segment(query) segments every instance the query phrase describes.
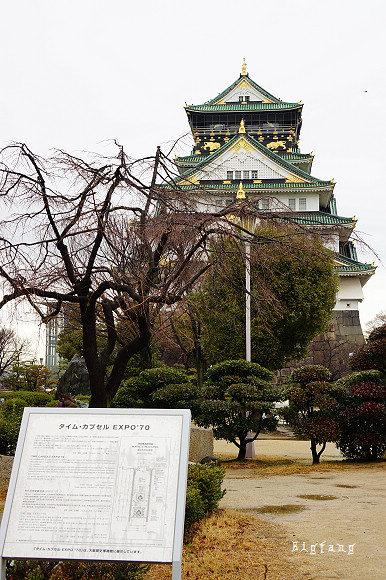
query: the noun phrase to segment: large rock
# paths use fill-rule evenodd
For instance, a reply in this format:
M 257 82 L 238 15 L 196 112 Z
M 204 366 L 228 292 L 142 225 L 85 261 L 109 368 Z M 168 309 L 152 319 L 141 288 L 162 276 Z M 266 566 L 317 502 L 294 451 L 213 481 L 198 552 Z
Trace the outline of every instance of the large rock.
M 57 398 L 68 395 L 75 396 L 80 394 L 85 395 L 91 395 L 89 377 L 85 361 L 78 355 L 74 355 L 74 356 L 69 363 L 66 370 L 59 380 L 57 390 Z

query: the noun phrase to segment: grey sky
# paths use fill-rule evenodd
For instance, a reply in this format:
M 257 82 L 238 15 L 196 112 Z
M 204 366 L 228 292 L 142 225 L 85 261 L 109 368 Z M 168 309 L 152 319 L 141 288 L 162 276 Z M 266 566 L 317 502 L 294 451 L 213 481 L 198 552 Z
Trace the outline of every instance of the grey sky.
M 0 142 L 24 141 L 37 153 L 46 155 L 50 148 L 60 147 L 78 155 L 83 149 L 105 153 L 112 147 L 108 140 L 116 138 L 133 158 L 153 154 L 158 143 L 164 146 L 188 131 L 184 102 L 199 104 L 215 96 L 238 77 L 244 56 L 250 77 L 270 92 L 284 100 L 304 102 L 303 125 L 300 145 L 303 152 L 314 151 L 313 175 L 323 179 L 335 178 L 338 214 L 357 217 L 358 230 L 386 264 L 385 213 L 385 183 L 383 177 L 383 143 L 386 131 L 385 100 L 385 29 L 386 5 L 383 0 L 303 0 L 185 1 L 73 0 L 15 0 L 2 3 L 2 32 L 0 36 L 2 87 L 0 94 Z M 365 300 L 361 308 L 361 320 L 365 323 L 386 307 L 386 269 L 374 255 L 359 249 L 359 260 L 377 263 L 378 271 L 365 287 Z M 187 140 L 187 146 L 181 153 L 190 153 Z

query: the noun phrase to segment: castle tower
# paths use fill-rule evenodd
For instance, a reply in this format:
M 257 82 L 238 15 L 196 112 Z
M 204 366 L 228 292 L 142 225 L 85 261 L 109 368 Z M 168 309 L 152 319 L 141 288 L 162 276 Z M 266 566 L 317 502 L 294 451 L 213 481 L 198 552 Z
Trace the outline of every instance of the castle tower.
M 250 200 L 254 200 L 261 211 L 281 211 L 294 221 L 320 234 L 326 246 L 334 252 L 336 270 L 339 275 L 339 285 L 334 314 L 328 333 L 318 337 L 311 346 L 309 362 L 328 366 L 336 378 L 347 372 L 346 363 L 349 353 L 364 341 L 359 319 L 358 305 L 363 299 L 363 287 L 375 271 L 374 265 L 359 262 L 351 237 L 356 224 L 355 218 L 338 216 L 334 190 L 335 184 L 333 180 L 322 180 L 311 175 L 313 154 L 300 152 L 299 141 L 302 122 L 302 104 L 282 101 L 265 90 L 250 78 L 244 61 L 240 75 L 231 85 L 214 98 L 200 105 L 189 105 L 185 107 L 194 141 L 194 146 L 190 155 L 176 158 L 176 164 L 180 173 L 179 187 L 193 192 L 198 211 L 218 210 L 231 204 L 237 197 L 241 182 L 243 191 Z

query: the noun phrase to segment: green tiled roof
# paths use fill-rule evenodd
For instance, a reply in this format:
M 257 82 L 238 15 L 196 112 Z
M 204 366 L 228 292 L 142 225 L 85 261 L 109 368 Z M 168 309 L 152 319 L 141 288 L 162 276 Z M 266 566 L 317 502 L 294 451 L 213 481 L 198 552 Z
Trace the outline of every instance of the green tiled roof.
M 321 212 L 306 212 L 303 214 L 289 214 L 292 220 L 299 224 L 316 225 L 322 224 L 323 225 L 333 225 L 338 224 L 342 225 L 347 224 L 352 225 L 354 228 L 356 222 L 352 218 L 339 216 L 327 213 Z
M 344 265 L 340 264 L 336 264 L 334 267 L 337 271 L 342 272 L 356 272 L 360 271 L 365 272 L 374 272 L 376 268 L 373 264 L 368 264 L 359 262 L 346 257 L 336 253 L 336 259 L 340 261 L 345 263 Z
M 297 152 L 292 152 L 290 153 L 284 153 L 283 152 L 282 157 L 287 160 L 288 159 L 303 160 L 310 159 L 314 158 L 312 154 L 308 154 Z
M 324 182 L 319 180 L 317 183 L 308 182 L 300 183 L 293 183 L 289 182 L 281 183 L 247 183 L 243 182 L 243 190 L 263 190 L 288 189 L 326 187 L 326 188 L 331 187 L 331 182 L 326 181 Z M 202 189 L 206 191 L 213 190 L 220 191 L 233 191 L 236 195 L 238 188 L 238 183 L 231 184 L 217 183 L 219 184 L 208 183 L 202 181 L 198 184 L 190 184 L 182 185 L 178 183 L 177 184 L 178 189 L 185 190 L 197 190 Z M 160 185 L 158 184 L 159 187 L 176 187 L 176 185 L 170 184 L 164 184 Z M 184 174 L 178 177 L 178 181 L 184 180 L 188 181 Z
M 304 160 L 311 159 L 314 157 L 310 154 L 303 153 L 297 152 L 290 153 L 285 153 L 279 156 L 286 161 L 291 160 Z M 192 154 L 187 156 L 180 156 L 176 158 L 176 163 L 180 162 L 185 163 L 197 163 L 202 161 L 208 157 L 208 156 L 203 157 L 202 155 L 198 154 Z
M 288 104 L 295 105 L 292 103 L 285 103 L 276 97 L 271 94 L 256 83 L 249 77 L 249 75 L 244 76 L 240 75 L 241 76 L 237 79 L 229 86 L 214 98 L 209 100 L 205 102 L 205 105 L 211 105 L 221 99 L 237 85 L 240 81 L 245 80 L 251 84 L 256 90 L 264 95 L 269 99 L 274 101 L 274 103 L 279 104 L 285 104 L 290 105 Z M 296 105 L 299 106 L 299 104 Z
M 277 103 L 258 103 L 248 102 L 244 104 L 239 103 L 212 105 L 207 104 L 199 105 L 187 105 L 184 110 L 195 112 L 213 112 L 242 111 L 240 112 L 259 110 L 280 110 L 287 109 L 302 108 L 303 105 L 298 103 L 287 103 L 283 102 Z
M 287 186 L 294 185 L 297 187 L 301 186 L 328 185 L 334 185 L 329 181 L 324 181 L 314 177 L 303 171 L 273 152 L 263 145 L 257 140 L 247 134 L 237 134 L 213 153 L 203 158 L 201 163 L 198 164 L 194 167 L 187 170 L 180 178 L 182 180 L 187 179 L 197 171 L 201 169 L 206 165 L 220 156 L 229 148 L 241 137 L 245 139 L 255 146 L 260 151 L 273 160 L 276 164 L 281 166 L 304 179 L 312 184 L 300 183 L 293 184 L 289 183 L 284 184 Z M 255 189 L 257 184 L 253 184 Z
M 178 157 L 175 159 L 176 163 L 181 162 L 194 163 L 201 162 L 203 159 L 202 155 L 194 154 L 191 155 Z

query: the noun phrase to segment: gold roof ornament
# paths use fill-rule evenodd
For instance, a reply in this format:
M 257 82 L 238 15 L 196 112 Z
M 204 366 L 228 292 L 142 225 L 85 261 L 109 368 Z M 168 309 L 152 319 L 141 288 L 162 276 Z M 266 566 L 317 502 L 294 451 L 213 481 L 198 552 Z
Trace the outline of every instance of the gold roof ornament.
M 236 199 L 244 199 L 246 198 L 245 193 L 244 191 L 242 182 L 240 181 L 238 188 Z
M 246 68 L 245 57 L 243 60 L 241 76 L 247 76 L 247 72 Z
M 239 134 L 244 134 L 246 133 L 245 128 L 244 119 L 241 119 L 239 131 Z

